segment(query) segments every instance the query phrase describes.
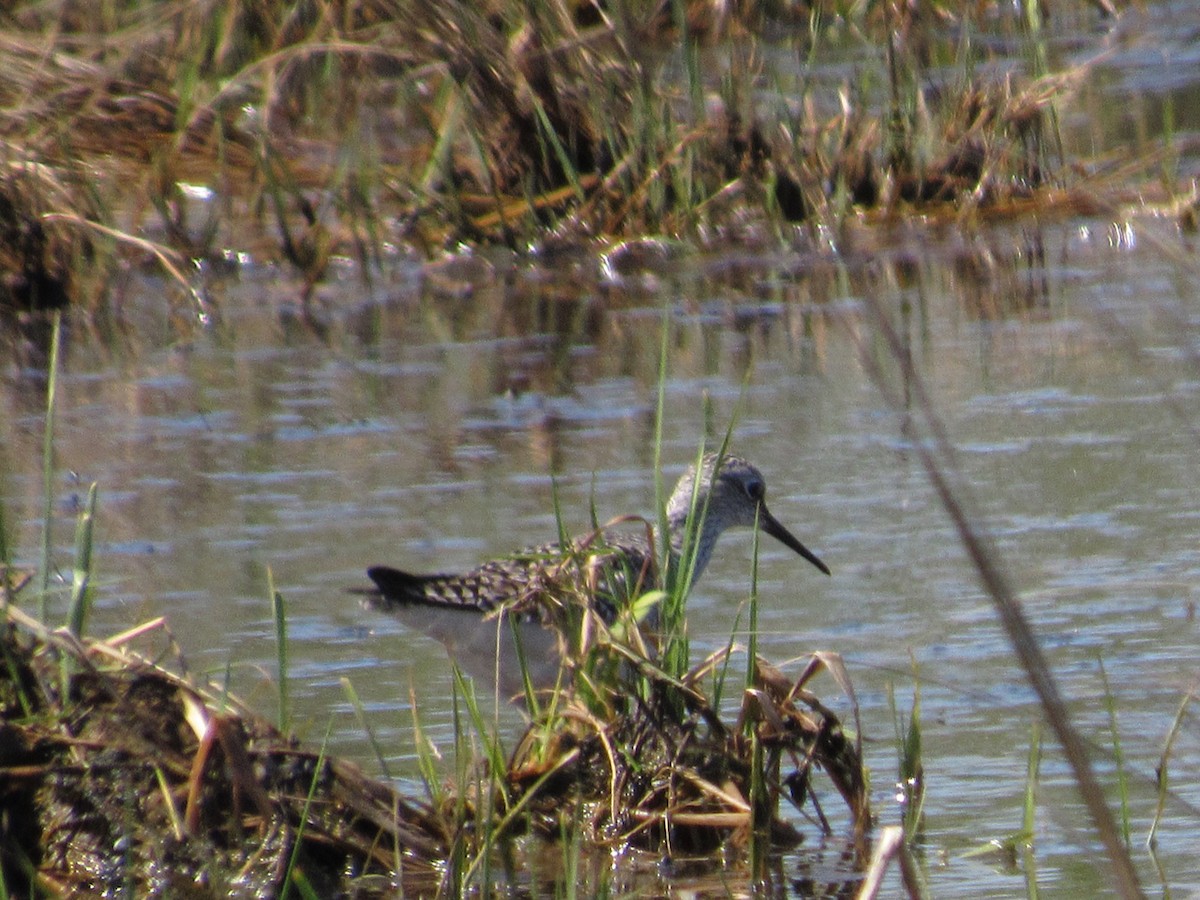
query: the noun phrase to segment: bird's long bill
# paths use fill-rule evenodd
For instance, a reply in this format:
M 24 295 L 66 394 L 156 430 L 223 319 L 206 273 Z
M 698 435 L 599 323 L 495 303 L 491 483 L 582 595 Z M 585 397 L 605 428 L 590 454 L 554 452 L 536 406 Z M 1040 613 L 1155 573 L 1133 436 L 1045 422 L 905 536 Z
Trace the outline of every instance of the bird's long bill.
M 771 514 L 764 504 L 759 509 L 759 524 L 762 531 L 776 539 L 797 553 L 825 574 L 830 575 L 830 570 L 822 560 L 809 550 L 780 523 Z

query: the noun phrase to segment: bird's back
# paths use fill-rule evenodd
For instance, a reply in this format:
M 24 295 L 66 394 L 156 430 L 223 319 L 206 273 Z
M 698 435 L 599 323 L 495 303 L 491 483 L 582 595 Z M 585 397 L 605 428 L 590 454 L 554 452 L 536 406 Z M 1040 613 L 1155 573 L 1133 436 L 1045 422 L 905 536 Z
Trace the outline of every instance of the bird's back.
M 568 550 L 554 542 L 507 558 L 491 560 L 461 575 L 419 575 L 381 566 L 367 570 L 376 590 L 364 591 L 367 604 L 442 642 L 466 673 L 493 681 L 500 692 L 510 697 L 521 693 L 526 675 L 536 688 L 549 688 L 560 678 L 567 648 L 575 646 L 584 614 L 591 610 L 609 625 L 639 595 L 654 586 L 656 573 L 648 542 L 623 537 L 601 542 L 602 534 L 572 542 Z
M 547 622 L 552 612 L 566 604 L 588 604 L 608 623 L 635 597 L 654 586 L 657 572 L 647 538 L 626 535 L 610 536 L 602 532 L 572 542 L 566 550 L 556 541 L 504 558 L 490 560 L 463 574 L 414 574 L 382 565 L 367 570 L 377 590 L 367 594 L 372 606 L 395 613 L 402 607 L 426 607 L 488 615 L 502 611 L 521 620 Z

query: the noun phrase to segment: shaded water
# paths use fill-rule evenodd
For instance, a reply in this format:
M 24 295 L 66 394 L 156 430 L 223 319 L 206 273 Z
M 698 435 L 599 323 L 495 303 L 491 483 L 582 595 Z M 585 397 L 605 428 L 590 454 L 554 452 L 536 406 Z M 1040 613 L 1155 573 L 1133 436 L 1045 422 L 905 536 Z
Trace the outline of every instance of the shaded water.
M 1200 391 L 1200 323 L 1193 247 L 1163 221 L 1022 224 L 967 239 L 956 231 L 838 235 L 838 245 L 789 252 L 741 246 L 711 257 L 655 244 L 606 254 L 567 250 L 532 258 L 468 254 L 430 268 L 398 255 L 368 288 L 348 269 L 305 311 L 285 273 L 251 265 L 209 277 L 217 321 L 195 332 L 163 307 L 161 284 L 134 276 L 111 312 L 68 323 L 56 433 L 56 563 L 69 577 L 71 519 L 92 480 L 100 484 L 97 606 L 89 630 L 100 635 L 164 614 L 194 667 L 225 677 L 260 710 L 273 709 L 274 646 L 266 567 L 288 603 L 295 719 L 315 742 L 334 719 L 333 751 L 375 764 L 339 681 L 351 680 L 396 771 L 417 789 L 410 693 L 418 698 L 425 732 L 449 754 L 451 677 L 441 647 L 361 610 L 346 592 L 372 563 L 449 572 L 556 535 L 555 496 L 570 531 L 586 529 L 592 502 L 600 518 L 652 511 L 654 407 L 665 310 L 670 361 L 663 455 L 668 483 L 695 454 L 699 440 L 733 425 L 735 448 L 767 473 L 772 511 L 833 567 L 828 580 L 770 541 L 761 546 L 760 652 L 795 671 L 814 648 L 843 654 L 858 693 L 879 822 L 897 821 L 891 689 L 905 716 L 919 685 L 928 789 L 923 863 L 936 896 L 1022 895 L 1025 876 L 996 857 L 963 854 L 1020 830 L 1027 755 L 1039 709 L 914 452 L 912 431 L 865 372 L 864 354 L 896 372 L 870 322 L 872 302 L 900 329 L 957 450 L 957 464 L 1090 742 L 1105 785 L 1117 783 L 1102 667 L 1111 686 L 1130 783 L 1133 842 L 1144 884 L 1200 890 L 1193 834 L 1199 808 L 1200 736 L 1190 715 L 1177 742 L 1157 862 L 1141 847 L 1155 806 L 1154 771 L 1174 714 L 1200 671 L 1193 587 L 1200 561 L 1195 465 Z M 0 489 L 11 542 L 24 563 L 35 564 L 40 538 L 44 334 L 12 328 L 3 335 Z M 1124 38 L 1062 119 L 1067 142 L 1081 148 L 1143 140 L 1167 114 L 1162 64 L 1186 52 L 1185 43 Z M 1045 897 L 1104 895 L 1109 879 L 1057 747 L 1047 744 L 1042 765 L 1036 845 L 1037 881 Z M 689 622 L 697 655 L 725 644 L 749 585 L 750 539 L 730 534 L 691 600 Z M 1190 82 L 1172 85 L 1175 128 L 1194 129 Z M 781 863 L 788 880 L 829 865 L 805 847 Z M 828 680 L 816 686 L 839 713 L 850 707 Z M 520 716 L 503 707 L 500 730 L 515 737 Z M 1168 34 L 1178 6 L 1155 6 Z

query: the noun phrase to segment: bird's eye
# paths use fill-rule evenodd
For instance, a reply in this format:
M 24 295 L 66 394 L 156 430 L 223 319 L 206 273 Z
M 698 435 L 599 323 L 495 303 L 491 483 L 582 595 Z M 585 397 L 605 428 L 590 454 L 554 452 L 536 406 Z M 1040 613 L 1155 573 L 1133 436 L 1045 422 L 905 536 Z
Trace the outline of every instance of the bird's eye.
M 752 480 L 746 483 L 745 490 L 750 499 L 756 502 L 760 502 L 763 498 L 765 494 L 765 486 L 764 482 L 757 480 Z

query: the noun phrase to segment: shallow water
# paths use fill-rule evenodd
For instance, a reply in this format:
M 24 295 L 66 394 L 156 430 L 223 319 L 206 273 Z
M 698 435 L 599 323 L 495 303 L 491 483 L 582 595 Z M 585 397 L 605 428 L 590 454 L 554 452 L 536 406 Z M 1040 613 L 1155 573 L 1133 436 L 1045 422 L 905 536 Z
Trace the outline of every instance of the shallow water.
M 857 231 L 787 250 L 746 245 L 707 255 L 665 245 L 514 256 L 466 254 L 429 267 L 397 254 L 367 288 L 349 266 L 305 310 L 287 273 L 249 263 L 207 276 L 216 319 L 204 329 L 184 324 L 193 311 L 164 309 L 162 284 L 135 274 L 108 312 L 68 323 L 56 426 L 56 564 L 69 576 L 72 522 L 91 482 L 100 484 L 97 605 L 88 630 L 103 635 L 164 614 L 193 668 L 230 681 L 259 710 L 274 709 L 274 647 L 266 568 L 287 601 L 295 723 L 315 742 L 333 719 L 332 751 L 376 765 L 340 681 L 350 679 L 396 772 L 417 790 L 410 695 L 418 698 L 423 729 L 449 755 L 451 674 L 440 646 L 362 610 L 346 592 L 372 563 L 450 572 L 556 535 L 555 498 L 569 530 L 586 530 L 593 501 L 599 518 L 652 511 L 654 414 L 664 320 L 669 350 L 663 456 L 667 481 L 733 422 L 734 448 L 765 470 L 772 512 L 832 566 L 828 579 L 768 540 L 759 560 L 760 652 L 796 671 L 815 648 L 843 654 L 857 691 L 880 824 L 898 821 L 892 786 L 897 759 L 889 691 L 905 716 L 919 686 L 928 794 L 922 862 L 935 896 L 1008 897 L 1025 893 L 1025 874 L 995 857 L 964 854 L 1019 831 L 1036 700 L 915 451 L 923 436 L 884 397 L 865 360 L 879 362 L 887 391 L 906 393 L 872 318 L 881 313 L 899 330 L 956 451 L 955 467 L 1046 650 L 1107 788 L 1117 781 L 1106 696 L 1113 697 L 1129 783 L 1132 842 L 1144 885 L 1200 890 L 1193 834 L 1200 807 L 1200 733 L 1188 714 L 1174 748 L 1157 861 L 1143 847 L 1156 802 L 1155 769 L 1178 706 L 1200 671 L 1194 589 L 1200 557 L 1195 464 L 1200 426 L 1200 326 L 1194 244 L 1165 219 L 1111 217 L 959 232 L 904 227 Z M 1176 129 L 1194 129 L 1193 78 L 1167 83 L 1190 44 L 1152 36 L 1192 34 L 1184 6 L 1159 3 L 1145 13 L 1154 23 L 1112 33 L 1108 60 L 1063 109 L 1064 139 L 1082 153 L 1147 140 L 1170 93 Z M 0 487 L 11 547 L 32 566 L 40 543 L 45 334 L 13 326 L 3 333 Z M 1093 896 L 1111 891 L 1101 855 L 1058 748 L 1046 737 L 1039 785 L 1035 872 L 1043 896 Z M 725 644 L 750 583 L 750 538 L 729 534 L 690 603 L 689 623 L 697 655 Z M 800 850 L 780 863 L 785 879 L 833 880 L 835 851 Z M 1096 42 L 1063 39 L 1054 50 L 1067 61 L 1096 52 Z M 829 678 L 814 686 L 847 717 L 849 702 Z M 515 738 L 521 718 L 502 706 L 499 728 Z
M 780 662 L 823 648 L 844 655 L 858 694 L 881 824 L 897 819 L 890 788 L 896 763 L 888 689 L 905 715 L 919 683 L 928 789 L 925 865 L 938 895 L 1010 896 L 1023 890 L 1023 875 L 964 852 L 1019 830 L 1035 700 L 914 451 L 913 434 L 865 372 L 864 353 L 896 372 L 869 322 L 873 302 L 900 328 L 957 450 L 958 469 L 1045 646 L 1108 784 L 1115 783 L 1101 662 L 1115 699 L 1131 788 L 1134 837 L 1147 883 L 1156 879 L 1141 845 L 1154 807 L 1153 772 L 1173 715 L 1198 671 L 1192 586 L 1200 560 L 1194 470 L 1200 368 L 1194 295 L 1154 240 L 1113 243 L 1089 224 L 991 233 L 986 244 L 926 243 L 919 259 L 899 244 L 858 269 L 838 263 L 797 265 L 785 258 L 672 258 L 614 281 L 594 259 L 546 268 L 502 256 L 455 261 L 425 278 L 398 261 L 392 282 L 329 314 L 319 332 L 294 317 L 274 271 L 246 271 L 219 284 L 221 321 L 175 345 L 153 338 L 167 327 L 146 311 L 135 334 L 96 343 L 76 320 L 66 342 L 56 440 L 58 565 L 68 566 L 71 517 L 91 481 L 100 483 L 99 598 L 90 630 L 101 635 L 163 613 L 195 668 L 224 674 L 262 710 L 274 708 L 274 654 L 266 566 L 288 602 L 295 717 L 315 740 L 334 719 L 333 750 L 375 764 L 338 679 L 350 678 L 396 771 L 416 777 L 409 695 L 417 696 L 426 732 L 448 752 L 450 675 L 440 646 L 362 610 L 344 591 L 374 562 L 450 572 L 556 534 L 553 483 L 568 527 L 585 530 L 592 500 L 600 518 L 652 510 L 653 415 L 663 308 L 668 311 L 670 358 L 663 456 L 669 481 L 694 454 L 708 418 L 717 437 L 734 420 L 734 447 L 768 473 L 772 511 L 832 566 L 828 579 L 768 540 L 760 548 L 761 652 Z M 1107 881 L 1061 756 L 1048 740 L 1042 765 L 1036 859 L 1039 883 L 1050 896 L 1102 891 Z M 5 367 L 4 490 L 13 543 L 31 563 L 39 540 L 41 415 L 36 370 Z M 689 607 L 696 653 L 723 645 L 749 586 L 749 536 L 728 535 Z M 1180 739 L 1159 855 L 1173 889 L 1200 887 L 1194 852 L 1196 734 L 1189 718 Z M 965 262 L 983 254 L 1001 263 L 983 278 Z M 850 708 L 829 679 L 817 686 L 845 715 Z M 1033 265 L 1019 248 L 1036 244 L 1050 263 Z M 518 714 L 502 709 L 501 728 L 516 736 Z M 1177 242 L 1145 221 L 1134 232 Z M 447 312 L 459 296 L 470 314 Z

